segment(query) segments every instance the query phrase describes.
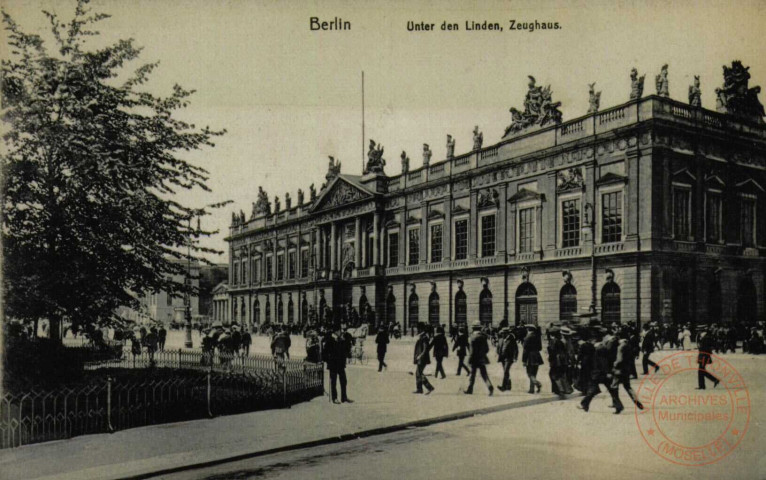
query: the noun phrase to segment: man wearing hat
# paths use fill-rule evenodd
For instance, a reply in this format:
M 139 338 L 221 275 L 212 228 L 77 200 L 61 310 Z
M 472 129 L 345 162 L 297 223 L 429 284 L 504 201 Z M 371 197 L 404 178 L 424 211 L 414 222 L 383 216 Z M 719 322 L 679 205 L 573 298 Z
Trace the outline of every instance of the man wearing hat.
M 542 344 L 539 327 L 530 324 L 525 326 L 527 330 L 527 334 L 524 339 L 523 346 L 522 362 L 526 369 L 530 384 L 528 393 L 533 394 L 536 388 L 537 393 L 540 393 L 542 385 L 536 378 L 539 367 L 544 363 L 540 353 L 542 349 Z
M 550 339 L 548 348 L 549 362 L 549 375 L 551 382 L 552 392 L 558 395 L 563 395 L 572 393 L 572 388 L 568 381 L 566 376 L 568 365 L 566 347 L 561 338 L 561 330 L 557 327 L 552 327 L 548 332 Z
M 602 339 L 606 329 L 601 328 L 597 328 L 592 331 L 592 337 L 590 340 L 594 345 L 594 352 L 592 358 L 592 363 L 590 369 L 591 376 L 587 392 L 585 396 L 578 407 L 588 413 L 591 401 L 600 391 L 599 384 L 603 384 L 611 396 L 614 408 L 616 409 L 615 414 L 619 414 L 624 408 L 619 398 L 617 389 L 613 388 L 611 382 L 608 377 L 610 372 L 610 365 L 608 348 Z
M 464 362 L 469 346 L 469 337 L 465 325 L 461 325 L 457 335 L 455 338 L 452 350 L 457 351 L 458 363 L 458 370 L 456 375 L 460 377 L 462 369 L 466 369 L 467 375 L 470 375 L 470 369 L 466 366 Z
M 635 359 L 632 348 L 629 341 L 630 332 L 629 328 L 622 328 L 618 334 L 619 339 L 618 343 L 616 359 L 614 364 L 611 388 L 617 390 L 621 384 L 630 398 L 634 403 L 638 409 L 643 410 L 644 408 L 642 404 L 638 399 L 630 384 L 631 364 L 635 364 Z
M 499 333 L 500 337 L 497 347 L 498 360 L 503 366 L 503 377 L 502 384 L 497 388 L 501 391 L 509 391 L 512 389 L 512 385 L 509 372 L 513 362 L 517 360 L 518 356 L 518 349 L 515 336 L 507 326 L 501 329 Z
M 444 358 L 448 357 L 449 347 L 445 334 L 445 330 L 443 326 L 440 326 L 436 328 L 436 333 L 431 341 L 431 346 L 433 350 L 433 355 L 436 362 L 436 366 L 434 374 L 435 379 L 441 373 L 442 379 L 447 378 L 442 363 Z
M 424 369 L 430 362 L 430 356 L 429 352 L 431 347 L 431 343 L 427 331 L 424 324 L 418 323 L 417 329 L 419 335 L 415 345 L 413 362 L 416 366 L 416 389 L 415 394 L 423 394 L 423 385 L 427 390 L 425 394 L 430 394 L 434 389 L 424 374 Z
M 340 403 L 337 398 L 337 387 L 336 385 L 339 379 L 341 390 L 341 402 L 346 403 L 354 403 L 347 396 L 347 379 L 345 371 L 346 363 L 346 350 L 342 332 L 340 325 L 336 325 L 333 329 L 332 335 L 328 335 L 325 340 L 325 345 L 322 354 L 323 358 L 327 364 L 327 368 L 330 374 L 331 394 L 332 402 L 336 404 Z
M 493 394 L 494 388 L 488 376 L 486 366 L 489 362 L 488 356 L 489 350 L 489 346 L 487 336 L 483 333 L 481 324 L 477 324 L 472 327 L 473 332 L 470 339 L 470 346 L 469 365 L 471 366 L 470 377 L 468 388 L 463 392 L 466 394 L 472 394 L 477 370 L 479 370 L 483 380 L 487 386 L 490 397 Z
M 382 372 L 383 368 L 387 368 L 387 364 L 385 362 L 385 358 L 387 351 L 387 346 L 389 342 L 389 337 L 388 330 L 384 324 L 379 330 L 376 336 L 375 341 L 377 345 L 377 357 L 379 365 L 378 372 Z
M 656 373 L 659 369 L 659 366 L 649 358 L 652 352 L 653 354 L 656 341 L 656 336 L 654 328 L 648 324 L 643 326 L 644 333 L 641 345 L 641 350 L 643 354 L 642 359 L 643 375 L 647 375 L 649 366 L 653 366 Z

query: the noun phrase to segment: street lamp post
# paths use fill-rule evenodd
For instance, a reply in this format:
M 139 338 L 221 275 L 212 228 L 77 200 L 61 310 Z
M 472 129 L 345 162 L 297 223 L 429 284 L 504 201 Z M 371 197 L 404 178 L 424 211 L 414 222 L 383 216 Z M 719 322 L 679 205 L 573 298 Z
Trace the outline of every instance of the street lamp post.
M 593 204 L 586 202 L 584 206 L 585 217 L 582 229 L 583 233 L 590 235 L 591 242 L 591 302 L 589 308 L 590 313 L 596 313 L 597 282 L 595 248 L 595 213 Z

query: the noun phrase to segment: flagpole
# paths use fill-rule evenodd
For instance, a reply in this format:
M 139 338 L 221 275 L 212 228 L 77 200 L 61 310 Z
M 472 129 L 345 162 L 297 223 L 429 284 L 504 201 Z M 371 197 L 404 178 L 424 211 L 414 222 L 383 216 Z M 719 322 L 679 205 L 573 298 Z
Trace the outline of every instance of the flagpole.
M 365 115 L 364 94 L 364 71 L 362 71 L 361 81 L 362 79 L 361 88 L 362 94 L 362 158 L 362 172 L 364 172 L 364 159 L 365 137 Z

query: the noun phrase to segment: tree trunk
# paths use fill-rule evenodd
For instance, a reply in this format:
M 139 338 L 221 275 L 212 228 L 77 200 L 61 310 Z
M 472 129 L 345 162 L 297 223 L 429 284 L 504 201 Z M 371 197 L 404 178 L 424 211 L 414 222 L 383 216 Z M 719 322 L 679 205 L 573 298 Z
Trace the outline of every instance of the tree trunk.
M 51 316 L 49 319 L 49 338 L 59 343 L 63 342 L 62 341 L 61 328 L 61 318 L 57 316 Z

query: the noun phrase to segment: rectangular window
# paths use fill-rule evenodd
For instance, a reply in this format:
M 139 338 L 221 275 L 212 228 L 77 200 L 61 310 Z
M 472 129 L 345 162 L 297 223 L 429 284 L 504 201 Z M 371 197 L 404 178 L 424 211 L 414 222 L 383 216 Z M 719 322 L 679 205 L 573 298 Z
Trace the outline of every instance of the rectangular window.
M 399 242 L 398 233 L 390 233 L 388 236 L 388 263 L 389 267 L 394 267 L 398 265 L 399 261 Z
M 455 260 L 463 260 L 467 258 L 468 234 L 468 219 L 463 219 L 455 222 Z
M 720 195 L 712 193 L 707 193 L 706 216 L 706 231 L 707 241 L 713 243 L 719 242 L 722 238 L 722 201 Z
M 267 256 L 266 259 L 266 280 L 269 281 L 269 282 L 273 280 L 273 256 Z
M 487 257 L 495 255 L 495 250 L 496 216 L 494 215 L 488 215 L 481 217 L 481 257 Z
M 301 277 L 303 278 L 308 277 L 309 267 L 309 249 L 301 249 Z
M 261 274 L 261 260 L 259 259 L 255 261 L 253 273 L 253 282 L 256 283 L 260 282 L 262 277 Z
M 674 238 L 682 240 L 687 240 L 690 235 L 690 213 L 691 191 L 683 188 L 674 188 L 673 193 L 673 230 Z
M 419 233 L 420 233 L 418 228 L 413 228 L 408 231 L 408 235 L 409 241 L 408 249 L 409 253 L 408 264 L 411 265 L 417 264 L 419 261 Z
M 277 257 L 277 280 L 282 280 L 284 279 L 285 271 L 284 258 L 284 254 L 278 254 Z
M 288 274 L 290 279 L 295 278 L 296 272 L 296 267 L 297 255 L 295 251 L 290 251 L 288 254 Z
M 527 208 L 519 211 L 519 253 L 533 252 L 534 230 L 534 208 Z
M 741 213 L 740 218 L 741 238 L 742 246 L 747 248 L 754 247 L 756 243 L 755 235 L 756 209 L 756 199 L 748 197 L 743 197 L 741 200 Z
M 237 262 L 235 263 L 234 264 L 234 269 L 232 281 L 233 284 L 238 284 L 239 278 L 239 263 Z
M 442 249 L 443 241 L 442 228 L 442 224 L 436 224 L 431 226 L 430 230 L 431 256 L 431 263 L 437 263 L 442 261 Z
M 602 195 L 602 243 L 607 243 L 620 242 L 622 239 L 622 191 Z
M 561 202 L 562 212 L 562 247 L 564 248 L 580 246 L 580 199 L 574 199 Z
M 247 263 L 244 259 L 241 266 L 241 283 L 246 285 L 247 281 Z

